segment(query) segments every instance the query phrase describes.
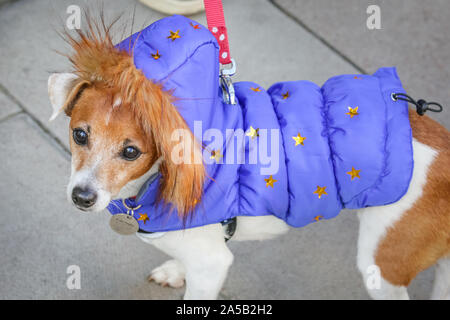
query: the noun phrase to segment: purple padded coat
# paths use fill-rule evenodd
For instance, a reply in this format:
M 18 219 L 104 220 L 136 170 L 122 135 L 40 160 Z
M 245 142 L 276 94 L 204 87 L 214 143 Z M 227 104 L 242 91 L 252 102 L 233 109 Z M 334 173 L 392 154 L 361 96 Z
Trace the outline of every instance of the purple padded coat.
M 321 87 L 309 81 L 280 82 L 265 90 L 257 84 L 249 82 L 234 83 L 238 105 L 231 105 L 224 103 L 219 82 L 219 45 L 207 28 L 183 16 L 173 16 L 159 20 L 116 46 L 122 50 L 126 50 L 133 54 L 135 67 L 142 71 L 149 80 L 160 83 L 177 98 L 176 107 L 194 133 L 194 122 L 201 124 L 203 132 L 211 128 L 219 130 L 226 137 L 226 129 L 241 129 L 244 133 L 244 151 L 246 161 L 226 161 L 228 150 L 236 150 L 234 137 L 226 139 L 217 148 L 223 156 L 217 164 L 215 160 L 206 166 L 208 175 L 215 180 L 207 179 L 204 186 L 204 195 L 184 227 L 189 228 L 220 222 L 238 216 L 274 215 L 294 227 L 301 227 L 313 222 L 334 217 L 344 208 L 353 209 L 385 205 L 398 201 L 407 191 L 413 171 L 412 138 L 406 102 L 391 100 L 391 94 L 405 92 L 394 68 L 379 69 L 374 75 L 342 75 L 331 78 Z M 171 214 L 155 202 L 161 175 L 156 175 L 147 182 L 135 199 L 124 199 L 129 207 L 143 206 L 133 214 L 137 220 L 142 213 L 148 214 L 149 220 L 139 221 L 140 229 L 147 232 L 178 230 L 184 226 L 175 209 Z M 248 158 L 256 140 L 267 147 L 268 153 L 278 152 L 278 170 L 265 175 L 263 170 L 268 164 L 261 161 L 252 164 Z M 113 214 L 128 212 L 120 200 L 113 200 L 107 208 Z M 258 130 L 279 133 L 266 141 L 254 133 Z M 198 140 L 208 144 L 204 137 L 196 135 Z M 171 32 L 179 36 L 170 38 Z

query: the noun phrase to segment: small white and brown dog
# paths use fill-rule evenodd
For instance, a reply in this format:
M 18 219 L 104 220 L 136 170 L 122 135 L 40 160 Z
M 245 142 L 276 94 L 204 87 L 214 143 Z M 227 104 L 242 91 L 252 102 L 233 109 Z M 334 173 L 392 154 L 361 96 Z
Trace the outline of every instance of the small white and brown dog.
M 67 190 L 68 199 L 81 210 L 96 212 L 104 210 L 111 200 L 135 196 L 151 175 L 159 170 L 164 178 L 164 185 L 160 187 L 160 200 L 172 204 L 183 214 L 188 214 L 195 199 L 200 198 L 206 173 L 202 164 L 174 164 L 168 156 L 173 145 L 169 138 L 174 129 L 188 127 L 172 103 L 170 94 L 148 80 L 134 67 L 132 57 L 115 49 L 108 32 L 100 36 L 94 32 L 96 24 L 90 24 L 90 32 L 79 34 L 80 38 L 66 37 L 75 52 L 70 57 L 75 72 L 51 74 L 48 83 L 49 94 L 53 110 L 52 120 L 63 110 L 70 118 L 70 146 L 72 154 L 72 171 Z M 376 299 L 408 299 L 407 286 L 420 272 L 436 264 L 436 275 L 432 299 L 450 299 L 450 132 L 429 117 L 420 117 L 414 112 L 409 112 L 413 135 L 414 172 L 408 192 L 398 202 L 382 207 L 373 207 L 359 210 L 360 223 L 357 264 L 364 278 L 368 277 L 367 268 L 378 265 L 382 277 L 381 286 L 375 288 L 369 285 L 367 289 L 370 296 Z M 216 299 L 234 259 L 224 240 L 224 230 L 220 223 L 201 227 L 159 234 L 137 235 L 144 241 L 155 246 L 174 258 L 151 271 L 150 279 L 162 285 L 181 288 L 186 281 L 185 299 Z M 237 229 L 231 241 L 258 240 L 270 239 L 287 232 L 289 228 L 283 221 L 273 216 L 237 217 Z

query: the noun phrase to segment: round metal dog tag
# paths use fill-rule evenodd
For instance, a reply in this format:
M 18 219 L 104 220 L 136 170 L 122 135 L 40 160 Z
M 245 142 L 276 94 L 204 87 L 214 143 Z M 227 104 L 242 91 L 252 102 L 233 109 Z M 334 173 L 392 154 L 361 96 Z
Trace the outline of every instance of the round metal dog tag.
M 139 225 L 135 218 L 131 215 L 127 214 L 116 214 L 111 217 L 110 222 L 110 227 L 116 232 L 122 235 L 128 235 L 135 234 L 139 229 Z

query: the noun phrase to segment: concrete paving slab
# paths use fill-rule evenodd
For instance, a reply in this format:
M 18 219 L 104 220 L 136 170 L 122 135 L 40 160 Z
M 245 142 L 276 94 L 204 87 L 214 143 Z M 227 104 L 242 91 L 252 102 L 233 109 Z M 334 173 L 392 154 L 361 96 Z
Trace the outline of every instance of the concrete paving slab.
M 1 121 L 6 118 L 21 111 L 19 107 L 4 94 L 5 93 L 0 92 L 0 121 Z
M 334 74 L 353 73 L 355 70 L 308 33 L 288 19 L 267 1 L 254 0 L 248 1 L 225 1 L 224 7 L 228 22 L 232 54 L 238 63 L 237 80 L 255 81 L 266 87 L 278 81 L 307 79 L 321 83 Z M 85 1 L 66 0 L 62 1 L 38 0 L 40 1 L 19 1 L 5 5 L 0 12 L 0 30 L 9 30 L 0 35 L 0 82 L 34 115 L 43 123 L 48 126 L 50 131 L 67 144 L 67 120 L 60 119 L 49 125 L 47 121 L 51 113 L 47 93 L 47 78 L 51 72 L 70 71 L 68 60 L 52 50 L 67 52 L 67 46 L 56 34 L 55 30 L 62 30 L 61 18 L 67 17 L 66 10 L 69 5 L 79 5 L 84 9 Z M 135 31 L 139 30 L 139 26 L 145 26 L 163 16 L 132 0 L 122 1 L 108 1 L 104 11 L 110 18 L 121 12 L 128 12 L 124 15 L 129 18 L 136 4 Z M 192 17 L 205 25 L 205 17 L 201 14 Z M 123 22 L 131 23 L 131 19 L 124 18 Z
M 338 1 L 328 0 L 272 0 L 277 4 L 333 46 L 340 52 L 370 73 L 383 66 L 397 66 L 400 77 L 409 94 L 417 99 L 422 98 L 429 100 L 441 102 L 445 107 L 445 111 L 440 114 L 429 113 L 431 117 L 450 129 L 450 70 L 449 66 L 450 62 L 450 22 L 448 18 L 450 14 L 450 2 L 446 0 L 435 0 L 431 1 L 411 0 L 384 1 L 380 0 L 342 0 Z M 369 5 L 378 5 L 381 10 L 381 30 L 369 30 L 365 24 L 369 15 L 365 12 Z

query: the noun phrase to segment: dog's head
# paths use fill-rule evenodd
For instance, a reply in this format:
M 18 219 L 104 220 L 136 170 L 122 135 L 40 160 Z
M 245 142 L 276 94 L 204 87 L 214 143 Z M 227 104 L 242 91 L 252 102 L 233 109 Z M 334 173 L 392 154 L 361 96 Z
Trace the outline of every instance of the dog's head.
M 173 104 L 173 96 L 148 79 L 134 66 L 132 58 L 128 53 L 115 48 L 106 28 L 101 36 L 94 32 L 92 27 L 89 32 L 79 32 L 78 38 L 66 37 L 74 50 L 70 58 L 74 68 L 73 73 L 60 73 L 51 75 L 48 82 L 49 94 L 53 110 L 52 120 L 62 111 L 71 118 L 69 132 L 70 146 L 72 154 L 72 171 L 67 190 L 68 199 L 78 208 L 84 211 L 98 211 L 104 209 L 119 193 L 126 185 L 142 177 L 161 159 L 159 170 L 162 175 L 159 191 L 159 200 L 165 204 L 173 205 L 184 218 L 191 211 L 202 195 L 205 172 L 203 164 L 195 161 L 202 151 L 189 128 Z M 185 148 L 179 149 L 180 141 L 174 141 L 171 136 L 175 130 L 182 130 L 189 133 L 182 137 Z M 181 157 L 186 161 L 176 161 L 172 158 L 175 145 L 178 152 L 185 153 Z

